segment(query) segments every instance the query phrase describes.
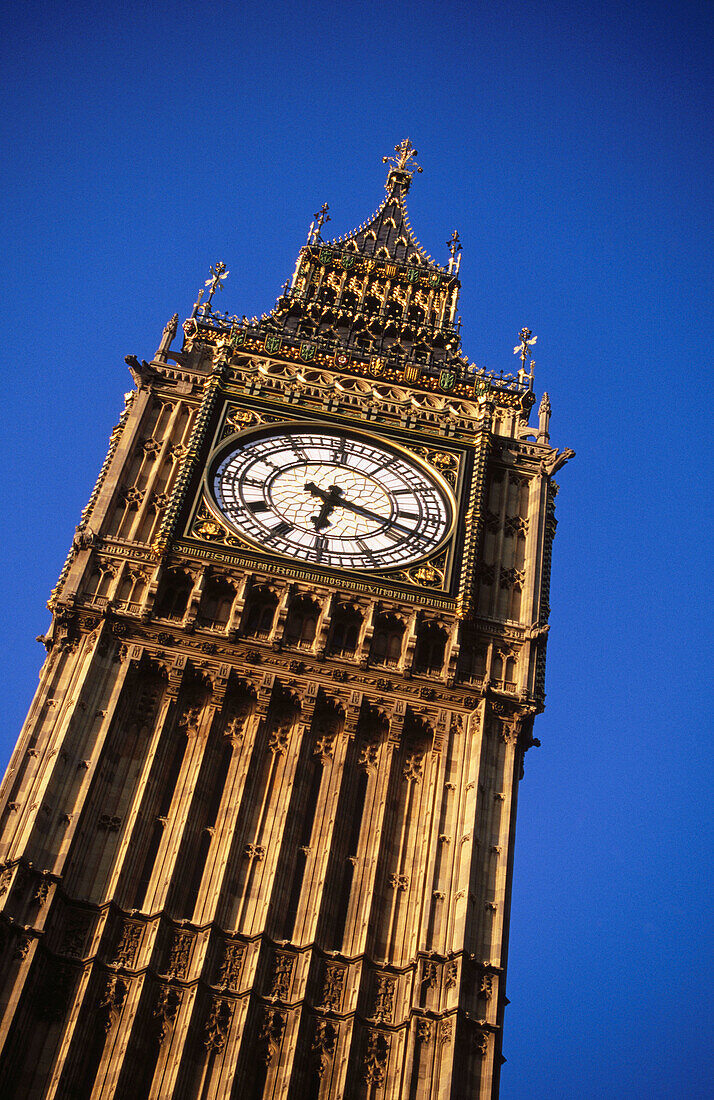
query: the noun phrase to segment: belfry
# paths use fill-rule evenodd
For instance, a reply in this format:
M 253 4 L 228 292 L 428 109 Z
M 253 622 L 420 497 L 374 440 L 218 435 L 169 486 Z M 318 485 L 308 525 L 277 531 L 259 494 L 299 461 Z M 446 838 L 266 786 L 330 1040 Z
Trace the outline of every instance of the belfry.
M 328 206 L 316 213 L 294 271 L 271 312 L 248 319 L 214 309 L 229 271 L 216 263 L 174 349 L 179 314 L 169 320 L 152 362 L 126 356 L 134 383 L 49 605 L 52 613 L 40 683 L 0 791 L 0 1095 L 17 1100 L 463 1100 L 498 1096 L 505 1004 L 505 975 L 517 790 L 536 715 L 543 709 L 556 472 L 574 453 L 550 446 L 548 394 L 532 427 L 534 336 L 521 330 L 514 375 L 477 368 L 462 354 L 457 315 L 461 245 L 454 232 L 444 266 L 428 257 L 412 232 L 405 203 L 418 155 L 407 139 L 388 160 L 386 197 L 369 221 L 340 239 L 324 240 Z

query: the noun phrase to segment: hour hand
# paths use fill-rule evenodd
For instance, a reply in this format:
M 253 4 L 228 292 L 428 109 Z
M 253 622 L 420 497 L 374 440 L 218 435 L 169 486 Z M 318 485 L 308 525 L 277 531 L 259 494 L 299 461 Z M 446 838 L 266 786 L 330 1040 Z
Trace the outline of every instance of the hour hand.
M 336 485 L 330 485 L 327 491 L 323 490 L 313 482 L 307 482 L 304 487 L 313 495 L 322 501 L 322 505 L 318 514 L 311 517 L 311 522 L 317 531 L 329 526 L 331 513 L 335 506 L 341 503 L 342 489 Z

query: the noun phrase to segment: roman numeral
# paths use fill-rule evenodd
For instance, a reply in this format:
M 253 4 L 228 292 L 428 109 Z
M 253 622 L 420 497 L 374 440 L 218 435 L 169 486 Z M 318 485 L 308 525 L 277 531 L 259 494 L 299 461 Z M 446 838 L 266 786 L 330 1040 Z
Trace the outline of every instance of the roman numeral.
M 337 448 L 333 455 L 333 461 L 338 465 L 342 465 L 345 460 L 345 452 L 346 440 L 341 439 Z
M 294 529 L 293 525 L 285 521 L 283 521 L 274 527 L 266 537 L 266 541 L 285 536 Z
M 361 553 L 371 561 L 374 561 L 375 559 L 374 555 L 364 541 L 360 539 L 356 539 L 355 542 Z

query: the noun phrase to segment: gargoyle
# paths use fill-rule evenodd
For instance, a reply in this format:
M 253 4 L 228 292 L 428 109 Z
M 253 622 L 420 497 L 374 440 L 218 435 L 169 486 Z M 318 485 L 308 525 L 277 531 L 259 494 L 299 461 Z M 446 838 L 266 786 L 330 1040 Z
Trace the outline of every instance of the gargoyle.
M 540 466 L 540 472 L 548 476 L 552 476 L 572 458 L 575 457 L 575 451 L 566 447 L 563 451 L 554 453 L 551 457 L 542 460 Z
M 139 361 L 135 355 L 126 355 L 125 360 L 129 368 L 130 373 L 138 388 L 147 387 L 155 380 L 160 377 L 159 372 L 144 360 Z

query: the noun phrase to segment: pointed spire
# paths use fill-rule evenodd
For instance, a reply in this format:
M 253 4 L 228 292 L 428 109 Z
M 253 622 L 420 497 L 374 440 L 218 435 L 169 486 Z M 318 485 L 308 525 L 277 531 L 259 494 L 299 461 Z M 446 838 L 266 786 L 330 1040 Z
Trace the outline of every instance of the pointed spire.
M 549 428 L 550 419 L 552 411 L 548 393 L 544 392 L 540 403 L 538 412 L 539 418 L 539 423 L 537 437 L 537 442 L 548 444 L 550 439 Z
M 416 164 L 415 159 L 419 153 L 412 147 L 410 138 L 406 138 L 394 148 L 396 156 L 384 156 L 381 162 L 390 164 L 386 184 L 386 189 L 389 193 L 396 184 L 401 184 L 405 195 L 408 190 L 415 170 L 419 174 L 424 170 Z
M 175 313 L 164 327 L 160 344 L 154 356 L 154 360 L 161 360 L 165 362 L 166 354 L 170 348 L 172 342 L 176 335 L 178 324 L 178 313 Z

